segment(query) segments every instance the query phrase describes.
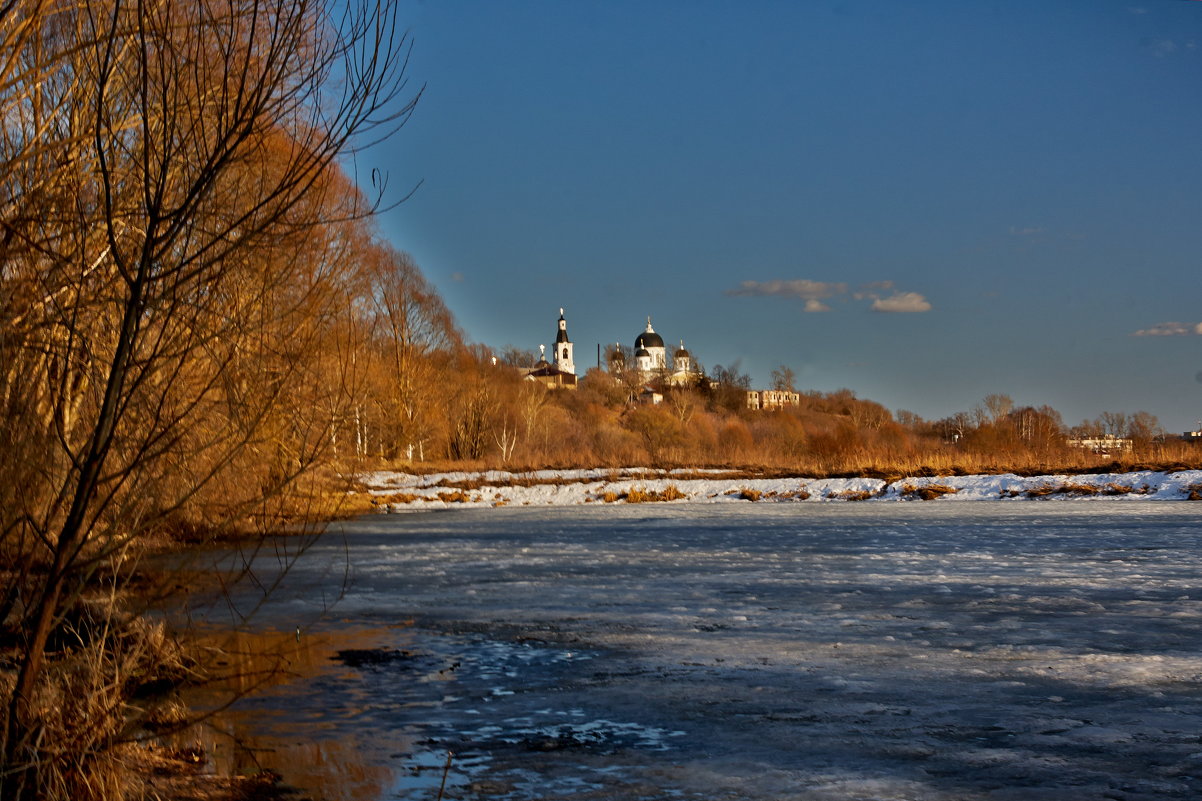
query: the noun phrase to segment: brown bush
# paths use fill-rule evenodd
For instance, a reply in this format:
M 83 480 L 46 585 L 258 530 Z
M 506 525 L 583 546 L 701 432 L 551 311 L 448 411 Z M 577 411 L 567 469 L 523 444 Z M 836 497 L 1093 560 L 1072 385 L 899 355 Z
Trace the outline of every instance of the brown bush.
M 866 490 L 846 490 L 839 492 L 829 492 L 826 497 L 830 499 L 850 501 L 861 501 L 869 499 L 875 496 L 873 492 Z
M 1098 494 L 1101 490 L 1096 486 L 1069 482 L 1057 487 L 1055 491 L 1057 494 L 1074 495 L 1090 496 Z
M 650 490 L 640 487 L 633 488 L 619 497 L 623 499 L 628 503 L 645 503 L 674 501 L 689 497 L 673 484 L 669 484 L 663 491 Z
M 928 501 L 941 497 L 945 495 L 958 493 L 958 489 L 947 485 L 935 484 L 929 484 L 917 487 L 906 483 L 901 490 L 901 495 L 905 497 L 918 496 L 921 500 Z
M 442 501 L 448 503 L 467 503 L 474 499 L 461 489 L 448 492 L 439 492 L 437 498 Z

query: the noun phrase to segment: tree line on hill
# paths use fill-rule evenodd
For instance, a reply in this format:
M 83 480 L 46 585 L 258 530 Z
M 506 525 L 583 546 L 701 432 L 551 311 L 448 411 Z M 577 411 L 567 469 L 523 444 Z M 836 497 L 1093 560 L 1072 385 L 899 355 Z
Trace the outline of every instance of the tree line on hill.
M 1076 471 L 1096 469 L 1118 460 L 1127 464 L 1198 461 L 1193 447 L 1165 434 L 1152 414 L 1108 412 L 1069 428 L 1057 411 L 1047 405 L 1018 407 L 1008 395 L 992 394 L 971 410 L 931 421 L 903 409 L 895 414 L 875 401 L 859 398 L 852 390 L 798 392 L 798 403 L 764 411 L 747 408 L 748 377 L 735 367 L 716 367 L 685 387 L 650 381 L 658 402 L 642 391 L 646 383 L 636 373 L 588 369 L 575 390 L 547 389 L 501 361 L 490 368 L 487 351 L 473 369 L 477 388 L 447 405 L 443 427 L 429 430 L 437 467 L 448 461 L 480 467 L 532 468 L 597 466 L 722 467 L 816 476 L 918 472 Z M 773 388 L 793 391 L 793 370 L 783 365 L 773 371 Z M 421 470 L 408 454 L 385 446 L 378 455 Z

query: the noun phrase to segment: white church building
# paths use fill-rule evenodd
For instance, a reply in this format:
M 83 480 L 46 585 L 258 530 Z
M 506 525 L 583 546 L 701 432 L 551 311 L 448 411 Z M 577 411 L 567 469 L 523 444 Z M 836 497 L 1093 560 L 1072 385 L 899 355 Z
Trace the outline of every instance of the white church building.
M 633 368 L 644 382 L 660 378 L 672 385 L 684 385 L 695 382 L 701 376 L 697 366 L 682 340 L 678 348 L 673 352 L 671 361 L 668 360 L 668 350 L 661 335 L 654 330 L 649 316 L 646 327 L 636 338 L 634 346 L 634 363 Z M 627 367 L 622 356 L 620 348 L 615 348 L 614 356 L 609 365 L 611 373 L 624 371 Z
M 525 379 L 540 383 L 547 387 L 576 389 L 578 381 L 575 371 L 573 351 L 573 344 L 568 336 L 564 311 L 561 307 L 558 323 L 558 329 L 552 350 L 552 359 L 549 363 L 546 357 L 546 345 L 540 345 L 540 359 L 533 367 L 523 369 Z
M 626 359 L 620 346 L 614 347 L 608 364 L 609 372 L 615 376 L 631 369 L 636 372 L 639 381 L 645 383 L 660 381 L 675 386 L 687 385 L 696 382 L 700 376 L 700 369 L 681 340 L 670 359 L 663 339 L 654 329 L 648 316 L 646 327 L 636 338 L 633 350 L 633 365 L 626 365 Z M 545 345 L 540 347 L 541 357 L 533 367 L 524 369 L 525 378 L 552 387 L 575 388 L 577 381 L 573 344 L 568 334 L 564 309 L 561 307 L 554 344 L 548 361 Z

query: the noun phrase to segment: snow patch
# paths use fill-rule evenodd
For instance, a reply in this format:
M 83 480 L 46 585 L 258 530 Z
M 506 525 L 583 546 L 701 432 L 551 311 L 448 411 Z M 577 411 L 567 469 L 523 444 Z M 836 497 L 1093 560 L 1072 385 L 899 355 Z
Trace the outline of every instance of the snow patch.
M 721 470 L 658 470 L 647 468 L 626 468 L 618 470 L 547 470 L 518 473 L 502 471 L 454 472 L 420 475 L 390 471 L 371 472 L 360 477 L 377 504 L 390 511 L 405 508 L 425 508 L 519 506 L 569 506 L 596 503 L 662 502 L 671 503 L 780 503 L 881 502 L 951 502 L 993 500 L 1046 502 L 1060 500 L 1100 501 L 1186 500 L 1202 490 L 1202 471 L 1190 470 L 1171 473 L 1152 471 L 1090 475 L 1046 475 L 1023 477 L 1014 474 L 901 478 L 891 482 L 873 478 L 810 479 L 806 478 L 727 478 Z

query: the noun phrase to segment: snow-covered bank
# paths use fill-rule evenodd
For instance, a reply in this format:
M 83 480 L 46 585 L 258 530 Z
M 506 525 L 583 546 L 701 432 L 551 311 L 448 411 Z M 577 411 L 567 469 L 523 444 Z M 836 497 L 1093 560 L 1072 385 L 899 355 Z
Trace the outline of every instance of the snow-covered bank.
M 873 478 L 810 479 L 806 478 L 729 478 L 726 471 L 628 469 L 616 470 L 552 470 L 518 473 L 499 471 L 418 475 L 385 471 L 366 474 L 360 478 L 376 504 L 390 511 L 409 508 L 569 505 L 661 501 L 676 503 L 904 501 L 1037 500 L 1066 499 L 1182 500 L 1202 498 L 1202 469 L 1173 472 L 1145 471 L 1119 474 L 1018 476 L 1014 474 L 901 478 L 892 482 Z

